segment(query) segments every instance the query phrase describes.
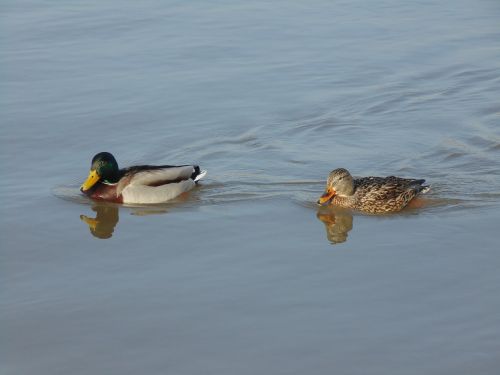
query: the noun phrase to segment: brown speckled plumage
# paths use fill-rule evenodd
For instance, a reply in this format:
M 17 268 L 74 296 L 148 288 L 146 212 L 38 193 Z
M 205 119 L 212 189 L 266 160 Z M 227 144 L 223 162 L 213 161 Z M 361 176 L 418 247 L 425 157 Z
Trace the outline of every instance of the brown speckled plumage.
M 327 203 L 342 207 L 360 210 L 371 213 L 382 213 L 395 212 L 402 209 L 417 195 L 422 192 L 425 193 L 430 187 L 422 185 L 426 180 L 420 179 L 409 179 L 392 176 L 386 177 L 375 177 L 353 178 L 346 169 L 340 168 L 331 172 L 328 179 L 326 192 L 320 199 L 319 203 Z

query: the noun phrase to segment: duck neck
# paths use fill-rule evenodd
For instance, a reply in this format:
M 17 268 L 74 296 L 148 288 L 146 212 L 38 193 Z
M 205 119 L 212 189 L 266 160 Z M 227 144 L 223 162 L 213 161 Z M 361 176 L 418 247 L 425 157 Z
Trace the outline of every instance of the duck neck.
M 115 184 L 119 181 L 120 177 L 120 174 L 118 170 L 117 171 L 113 171 L 113 172 L 108 174 L 104 179 L 103 177 L 103 182 L 107 184 Z
M 335 195 L 333 199 L 333 204 L 343 207 L 349 207 L 353 205 L 355 201 L 355 199 L 354 195 Z

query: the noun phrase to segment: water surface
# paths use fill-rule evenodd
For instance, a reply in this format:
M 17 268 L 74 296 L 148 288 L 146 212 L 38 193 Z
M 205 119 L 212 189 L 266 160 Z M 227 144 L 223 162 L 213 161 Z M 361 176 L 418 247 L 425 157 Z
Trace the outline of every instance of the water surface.
M 376 1 L 252 2 L 175 2 L 89 1 L 79 4 L 22 0 L 3 2 L 0 39 L 2 180 L 1 254 L 2 258 L 0 317 L 3 329 L 0 366 L 2 374 L 256 374 L 497 374 L 500 363 L 499 239 L 500 201 L 500 6 L 493 1 L 417 2 Z M 210 175 L 193 192 L 164 205 L 131 207 L 91 202 L 78 193 L 94 153 L 110 150 L 122 166 L 138 163 L 199 163 Z M 394 215 L 374 216 L 315 206 L 330 169 L 346 167 L 355 175 L 395 175 L 425 179 L 433 186 L 422 208 L 411 208 Z

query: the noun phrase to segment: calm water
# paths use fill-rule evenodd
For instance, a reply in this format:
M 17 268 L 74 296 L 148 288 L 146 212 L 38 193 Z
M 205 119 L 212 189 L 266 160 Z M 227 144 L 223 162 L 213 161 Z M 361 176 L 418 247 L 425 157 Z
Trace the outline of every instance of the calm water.
M 86 1 L 80 4 L 15 0 L 3 2 L 0 8 L 1 140 L 1 285 L 0 316 L 2 328 L 0 371 L 7 374 L 497 374 L 500 367 L 500 232 L 500 5 L 495 1 L 401 2 L 397 1 L 229 2 Z M 122 166 L 137 163 L 199 163 L 210 175 L 195 191 L 168 204 L 148 207 L 125 207 L 92 203 L 78 194 L 78 186 L 87 175 L 92 155 L 102 150 L 113 152 Z M 423 207 L 388 216 L 359 215 L 341 210 L 318 209 L 314 202 L 321 193 L 329 170 L 344 166 L 357 175 L 397 175 L 426 179 L 433 187 Z

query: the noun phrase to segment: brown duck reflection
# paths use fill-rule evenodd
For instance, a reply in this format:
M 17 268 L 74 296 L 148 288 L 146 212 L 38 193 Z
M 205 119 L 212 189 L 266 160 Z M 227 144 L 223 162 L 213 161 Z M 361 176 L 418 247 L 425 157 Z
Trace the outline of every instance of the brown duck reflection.
M 92 235 L 98 238 L 105 239 L 112 237 L 115 227 L 119 220 L 119 208 L 117 205 L 107 204 L 95 204 L 90 208 L 96 213 L 96 217 L 92 218 L 85 215 L 80 215 L 80 219 L 86 223 L 89 227 L 90 231 Z
M 345 209 L 330 207 L 326 208 L 321 208 L 317 213 L 317 218 L 323 222 L 325 226 L 327 238 L 332 244 L 338 244 L 347 241 L 348 236 L 348 232 L 352 230 L 353 226 L 353 217 L 350 211 Z

